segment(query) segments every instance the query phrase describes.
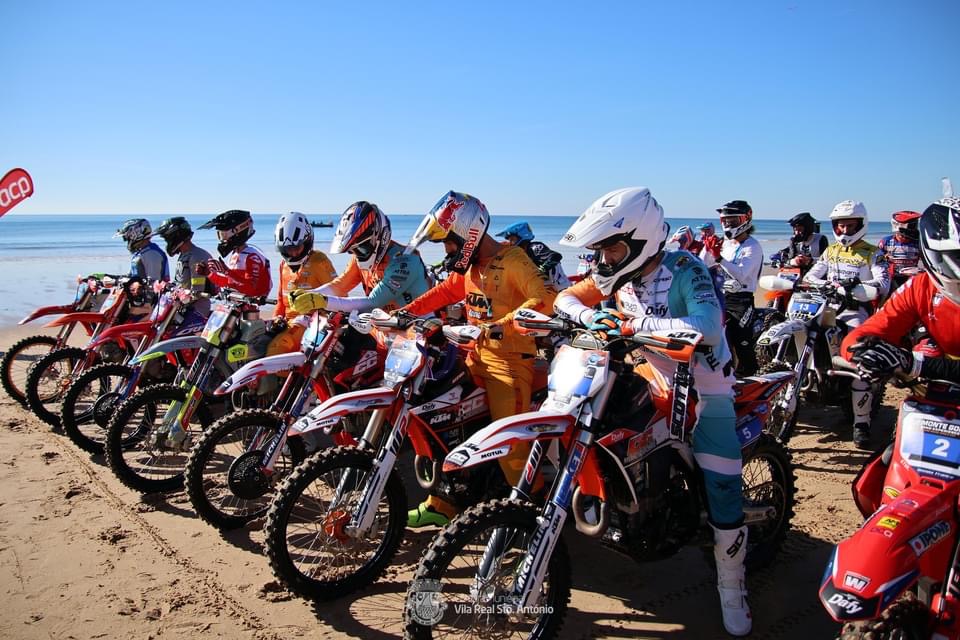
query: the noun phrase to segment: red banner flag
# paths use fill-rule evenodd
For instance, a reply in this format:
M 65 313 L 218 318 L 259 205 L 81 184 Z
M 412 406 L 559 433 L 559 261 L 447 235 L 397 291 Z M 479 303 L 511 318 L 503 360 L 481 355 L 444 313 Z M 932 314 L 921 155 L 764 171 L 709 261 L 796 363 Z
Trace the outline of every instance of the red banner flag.
M 34 191 L 33 181 L 27 171 L 21 168 L 15 168 L 7 173 L 0 181 L 0 216 L 2 216 L 22 201 L 33 195 Z

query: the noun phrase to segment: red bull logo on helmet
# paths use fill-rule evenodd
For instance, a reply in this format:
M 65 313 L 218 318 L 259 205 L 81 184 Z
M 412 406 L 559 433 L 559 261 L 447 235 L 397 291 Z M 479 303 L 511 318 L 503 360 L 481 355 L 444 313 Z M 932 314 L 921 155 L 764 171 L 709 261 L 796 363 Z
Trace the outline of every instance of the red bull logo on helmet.
M 437 224 L 449 232 L 456 219 L 456 212 L 464 206 L 465 202 L 458 200 L 451 196 L 444 204 L 436 216 Z

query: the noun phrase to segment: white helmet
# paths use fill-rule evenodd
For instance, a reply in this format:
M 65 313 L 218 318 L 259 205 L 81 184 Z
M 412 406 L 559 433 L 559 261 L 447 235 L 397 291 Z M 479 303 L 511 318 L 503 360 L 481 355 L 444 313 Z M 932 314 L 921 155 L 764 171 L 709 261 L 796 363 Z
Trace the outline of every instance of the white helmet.
M 475 261 L 476 251 L 488 229 L 490 221 L 490 216 L 484 204 L 476 198 L 468 194 L 450 191 L 442 197 L 421 222 L 405 251 L 409 254 L 425 241 L 436 242 L 451 240 L 458 248 L 446 256 L 443 262 L 445 270 L 465 274 L 470 265 Z
M 599 290 L 607 297 L 631 279 L 656 256 L 661 252 L 666 241 L 669 229 L 660 206 L 647 188 L 635 187 L 612 191 L 598 199 L 582 214 L 561 239 L 560 244 L 575 247 L 586 247 L 599 253 L 601 248 L 623 241 L 629 249 L 626 257 L 617 264 L 611 265 L 600 262 L 598 254 L 592 276 Z
M 275 229 L 275 245 L 282 258 L 289 266 L 294 267 L 301 265 L 308 257 L 313 247 L 314 234 L 312 228 L 307 219 L 301 212 L 290 212 L 281 215 Z
M 946 197 L 932 204 L 925 210 L 920 219 L 919 226 L 921 257 L 928 275 L 942 295 L 956 304 L 960 306 L 960 197 Z
M 848 247 L 852 245 L 864 237 L 866 233 L 868 225 L 868 221 L 867 212 L 862 202 L 850 200 L 844 200 L 836 205 L 831 212 L 830 217 L 835 240 L 842 245 Z M 860 220 L 860 224 L 856 231 L 851 234 L 840 234 L 837 229 L 837 222 L 846 220 Z

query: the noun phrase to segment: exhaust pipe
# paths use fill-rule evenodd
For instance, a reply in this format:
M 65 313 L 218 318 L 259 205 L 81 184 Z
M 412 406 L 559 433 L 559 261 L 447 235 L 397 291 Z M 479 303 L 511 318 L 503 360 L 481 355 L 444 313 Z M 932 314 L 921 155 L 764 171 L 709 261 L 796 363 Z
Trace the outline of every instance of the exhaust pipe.
M 579 486 L 574 491 L 571 503 L 571 507 L 577 530 L 584 535 L 597 538 L 603 535 L 609 526 L 610 512 L 608 503 L 594 496 L 584 496 Z M 591 511 L 591 515 L 596 514 L 597 522 L 592 523 L 587 520 L 587 511 Z M 592 498 L 591 502 L 587 505 L 587 500 Z

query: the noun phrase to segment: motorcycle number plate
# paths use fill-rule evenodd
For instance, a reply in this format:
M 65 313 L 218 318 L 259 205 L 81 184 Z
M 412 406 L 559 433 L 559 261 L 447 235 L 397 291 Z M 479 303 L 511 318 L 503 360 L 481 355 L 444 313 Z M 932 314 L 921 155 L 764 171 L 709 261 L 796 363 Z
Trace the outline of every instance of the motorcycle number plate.
M 201 336 L 203 339 L 208 340 L 222 328 L 229 316 L 229 308 L 218 305 L 210 315 L 207 321 Z
M 949 480 L 960 478 L 960 423 L 945 420 L 918 412 L 909 412 L 902 419 L 900 450 L 901 456 L 913 467 L 921 473 Z
M 792 299 L 788 311 L 789 316 L 803 319 L 807 319 L 815 316 L 820 310 L 822 304 L 818 302 L 800 300 Z
M 405 379 L 419 366 L 422 356 L 415 340 L 408 339 L 398 335 L 394 340 L 388 353 L 385 364 L 385 378 L 389 383 L 397 384 Z

